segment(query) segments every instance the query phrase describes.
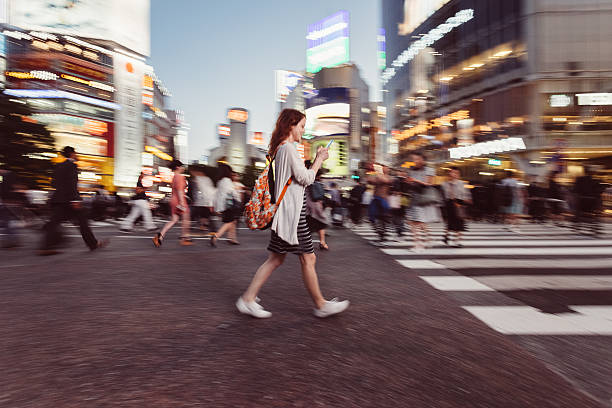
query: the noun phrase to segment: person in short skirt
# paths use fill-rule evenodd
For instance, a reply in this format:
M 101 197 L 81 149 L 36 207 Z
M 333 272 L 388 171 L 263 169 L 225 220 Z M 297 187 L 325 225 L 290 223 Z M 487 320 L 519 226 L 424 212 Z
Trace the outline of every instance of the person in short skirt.
M 463 181 L 459 179 L 460 172 L 458 167 L 454 166 L 450 168 L 448 175 L 448 180 L 443 183 L 442 187 L 444 194 L 444 209 L 446 217 L 446 230 L 443 241 L 446 245 L 457 247 L 463 246 L 460 241 L 462 232 L 465 231 L 465 223 L 463 211 L 463 206 L 471 201 L 469 193 Z
M 411 184 L 414 191 L 413 200 L 408 212 L 408 218 L 411 224 L 414 242 L 414 246 L 413 251 L 418 252 L 422 251 L 426 247 L 431 245 L 428 224 L 440 221 L 440 216 L 439 207 L 434 204 L 421 205 L 415 203 L 417 195 L 424 194 L 425 190 L 435 188 L 433 185 L 434 170 L 426 165 L 425 156 L 419 152 L 412 153 L 412 160 L 415 164 L 408 172 L 408 176 L 407 181 Z
M 348 300 L 340 301 L 336 299 L 326 301 L 321 292 L 315 267 L 316 261 L 312 240 L 306 217 L 306 204 L 305 187 L 313 183 L 317 172 L 328 157 L 328 149 L 320 147 L 310 169 L 306 168 L 298 153 L 296 144 L 301 142 L 305 124 L 305 114 L 293 109 L 284 109 L 279 116 L 270 141 L 269 156 L 273 157 L 275 190 L 270 192 L 278 199 L 285 185 L 290 181 L 284 197 L 278 207 L 271 226 L 271 238 L 268 247 L 269 257 L 257 270 L 248 288 L 236 302 L 239 312 L 259 318 L 266 318 L 272 315 L 258 303 L 257 294 L 272 272 L 282 264 L 288 252 L 299 256 L 304 283 L 315 305 L 314 314 L 318 317 L 326 317 L 344 311 L 349 305 Z

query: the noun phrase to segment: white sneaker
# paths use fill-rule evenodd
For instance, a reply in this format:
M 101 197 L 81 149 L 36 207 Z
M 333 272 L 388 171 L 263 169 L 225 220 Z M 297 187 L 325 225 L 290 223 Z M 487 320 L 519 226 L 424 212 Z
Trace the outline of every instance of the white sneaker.
M 241 313 L 250 315 L 257 318 L 268 318 L 272 316 L 271 312 L 267 311 L 257 302 L 259 300 L 257 297 L 256 301 L 251 302 L 245 302 L 242 297 L 238 297 L 240 298 L 236 302 L 236 307 Z
M 323 318 L 336 314 L 341 313 L 349 307 L 350 302 L 347 300 L 342 301 L 338 301 L 338 297 L 326 302 L 320 309 L 314 309 L 314 315 L 318 317 Z

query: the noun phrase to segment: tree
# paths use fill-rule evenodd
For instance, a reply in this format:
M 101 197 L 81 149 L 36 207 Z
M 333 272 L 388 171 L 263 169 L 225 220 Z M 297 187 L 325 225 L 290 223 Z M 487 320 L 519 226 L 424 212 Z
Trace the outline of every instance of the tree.
M 0 93 L 0 166 L 13 171 L 22 182 L 26 183 L 29 188 L 49 188 L 53 165 L 51 159 L 55 154 L 54 139 L 44 125 L 38 123 L 30 117 L 32 113 L 31 109 L 24 103 L 9 96 Z

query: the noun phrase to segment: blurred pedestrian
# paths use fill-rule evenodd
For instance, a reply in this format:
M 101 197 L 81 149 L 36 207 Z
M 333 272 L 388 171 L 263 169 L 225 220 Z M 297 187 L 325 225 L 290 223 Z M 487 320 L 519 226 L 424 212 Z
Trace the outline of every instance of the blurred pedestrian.
M 463 231 L 465 231 L 465 215 L 464 206 L 470 202 L 470 195 L 465 185 L 464 181 L 460 180 L 460 171 L 458 167 L 452 166 L 448 173 L 448 180 L 443 183 L 442 187 L 444 194 L 444 207 L 446 218 L 446 230 L 443 239 L 444 244 L 456 247 L 461 247 L 461 236 Z
M 600 229 L 598 213 L 601 208 L 602 203 L 601 198 L 604 189 L 601 183 L 594 177 L 594 173 L 591 166 L 585 166 L 585 174 L 576 179 L 573 188 L 573 192 L 576 201 L 575 216 L 575 227 L 577 232 L 581 234 L 595 236 L 601 233 Z
M 108 191 L 104 187 L 103 185 L 96 185 L 95 192 L 91 202 L 91 218 L 95 221 L 103 221 L 107 218 L 107 214 L 111 201 Z
M 360 224 L 363 212 L 361 202 L 364 194 L 366 190 L 366 185 L 364 181 L 360 180 L 350 191 L 349 201 L 350 209 L 349 208 L 351 220 L 354 225 Z
M 218 167 L 218 173 L 220 178 L 217 184 L 217 188 L 215 198 L 215 211 L 221 214 L 223 225 L 219 228 L 217 232 L 211 235 L 210 245 L 215 247 L 218 241 L 227 231 L 229 239 L 228 243 L 234 245 L 239 245 L 237 238 L 237 221 L 240 216 L 242 205 L 242 189 L 234 182 L 238 181 L 238 175 L 232 171 L 232 168 L 227 164 L 220 163 Z
M 2 248 L 14 248 L 19 246 L 19 237 L 12 224 L 14 217 L 11 208 L 17 204 L 16 189 L 16 177 L 13 172 L 5 169 L 0 169 L 0 230 L 3 234 L 2 241 Z
M 78 223 L 81 235 L 85 243 L 92 251 L 107 246 L 108 240 L 97 240 L 94 235 L 89 225 L 86 212 L 82 205 L 82 201 L 77 188 L 78 180 L 77 154 L 72 146 L 65 146 L 62 151 L 62 155 L 65 159 L 64 161 L 55 165 L 54 173 L 52 181 L 52 185 L 55 189 L 50 200 L 51 210 L 51 218 L 44 228 L 44 236 L 42 245 L 38 255 L 51 255 L 59 253 L 57 247 L 62 240 L 62 235 L 60 229 L 61 222 L 71 219 Z
M 160 247 L 167 232 L 181 219 L 182 221 L 182 233 L 180 241 L 180 245 L 189 246 L 193 244 L 190 235 L 190 213 L 185 191 L 186 187 L 186 182 L 184 174 L 184 167 L 181 161 L 174 159 L 168 167 L 174 172 L 172 183 L 172 196 L 170 201 L 171 219 L 164 226 L 160 232 L 153 237 L 153 242 L 156 247 Z
M 415 164 L 408 172 L 408 176 L 407 181 L 412 184 L 413 193 L 413 197 L 410 208 L 408 210 L 408 219 L 410 220 L 414 242 L 414 252 L 421 252 L 427 247 L 431 246 L 431 241 L 427 224 L 440 221 L 439 206 L 442 200 L 438 191 L 433 184 L 434 170 L 426 165 L 425 157 L 423 153 L 419 152 L 412 153 L 412 160 Z
M 368 213 L 370 221 L 373 225 L 378 235 L 379 240 L 373 244 L 380 245 L 380 246 L 385 245 L 385 239 L 387 224 L 389 220 L 389 212 L 390 210 L 388 201 L 389 193 L 393 180 L 388 174 L 389 170 L 387 166 L 380 166 L 378 171 L 368 179 L 368 182 L 374 186 L 373 196 L 368 208 Z
M 304 114 L 294 109 L 284 109 L 280 114 L 270 141 L 269 154 L 273 159 L 274 167 L 275 191 L 270 191 L 277 200 L 286 187 L 284 198 L 280 203 L 273 220 L 268 259 L 259 267 L 248 288 L 236 302 L 239 312 L 259 318 L 266 318 L 272 315 L 257 302 L 257 294 L 272 272 L 283 263 L 287 253 L 293 253 L 299 255 L 304 283 L 316 307 L 314 314 L 318 317 L 325 317 L 342 312 L 349 306 L 349 301 L 326 301 L 321 293 L 315 268 L 316 257 L 306 219 L 306 200 L 305 187 L 313 183 L 323 161 L 329 156 L 327 148 L 319 148 L 311 168 L 307 170 L 300 158 L 295 144 L 300 143 L 304 132 L 305 120 Z
M 320 177 L 321 171 L 319 170 L 316 175 L 314 183 L 306 187 L 306 216 L 309 229 L 311 233 L 317 233 L 319 237 L 319 250 L 329 250 L 329 247 L 326 241 L 326 229 L 328 225 L 328 222 L 323 203 L 325 198 L 325 191 L 323 185 L 320 181 Z M 309 159 L 305 162 L 306 168 L 311 168 L 312 163 Z
M 402 193 L 395 185 L 392 189 L 388 199 L 390 211 L 391 219 L 393 225 L 396 233 L 399 240 L 403 239 L 404 230 L 405 208 L 402 204 Z
M 152 215 L 149 202 L 142 181 L 145 175 L 141 172 L 138 178 L 134 196 L 131 197 L 132 205 L 130 213 L 125 219 L 119 231 L 126 232 L 130 232 L 133 228 L 135 220 L 142 216 L 147 231 L 152 231 L 157 229 L 152 219 Z
M 507 170 L 504 177 L 496 189 L 501 207 L 501 211 L 504 217 L 504 221 L 510 230 L 516 233 L 520 233 L 519 227 L 520 221 L 520 215 L 522 214 L 524 206 L 524 195 L 521 187 L 516 179 L 513 171 Z
M 341 193 L 336 182 L 332 182 L 330 185 L 330 191 L 329 189 L 330 196 L 330 200 L 329 200 L 331 208 L 332 224 L 333 222 L 334 226 L 340 227 L 343 225 L 344 217 L 344 211 L 342 194 Z
M 534 177 L 527 188 L 528 212 L 532 222 L 539 223 L 544 223 L 545 221 L 547 196 L 547 192 L 543 185 Z
M 210 177 L 205 172 L 199 168 L 195 168 L 192 172 L 192 182 L 195 190 L 193 200 L 194 216 L 199 222 L 200 229 L 212 232 L 214 232 L 214 228 L 212 228 L 211 218 L 214 210 L 214 199 L 216 191 L 214 184 Z
M 548 178 L 547 193 L 547 197 L 549 214 L 552 220 L 556 225 L 561 226 L 563 221 L 563 214 L 567 206 L 562 185 L 557 180 L 558 172 L 554 171 L 550 173 Z

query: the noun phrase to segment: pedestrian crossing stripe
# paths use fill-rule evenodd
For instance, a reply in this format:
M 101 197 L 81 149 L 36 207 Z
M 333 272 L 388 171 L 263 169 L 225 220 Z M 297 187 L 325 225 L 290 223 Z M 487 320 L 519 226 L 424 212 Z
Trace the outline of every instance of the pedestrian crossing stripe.
M 511 247 L 507 248 L 502 247 L 498 248 L 432 248 L 420 253 L 416 253 L 409 249 L 393 248 L 382 248 L 381 250 L 388 255 L 397 256 L 408 256 L 412 255 L 427 256 L 443 256 L 447 255 L 480 256 L 515 255 L 533 256 L 556 255 L 568 256 L 591 255 L 612 255 L 612 247 L 575 247 L 567 246 L 564 247 L 516 248 Z
M 470 240 L 462 241 L 463 247 L 537 247 L 541 246 L 554 247 L 593 247 L 608 246 L 612 245 L 612 240 L 573 240 L 569 241 L 559 240 L 490 240 Z M 401 242 L 389 242 L 385 244 L 388 246 L 403 246 L 412 247 L 412 240 L 408 241 Z
M 463 276 L 421 276 L 420 278 L 424 280 L 432 286 L 439 290 L 446 291 L 505 291 L 528 290 L 542 290 L 546 289 L 561 290 L 612 290 L 612 275 L 496 275 L 494 276 L 479 276 L 474 278 Z
M 434 268 L 439 269 L 445 268 L 454 270 L 471 269 L 608 269 L 612 271 L 612 258 L 559 259 L 557 258 L 532 259 L 508 258 L 498 258 L 492 259 L 480 258 L 476 265 L 473 258 L 445 258 L 443 259 L 437 259 L 435 262 L 429 261 L 438 265 L 442 268 Z M 412 260 L 398 259 L 397 262 L 409 268 L 418 269 L 415 264 L 410 263 L 418 260 Z
M 498 332 L 509 335 L 612 335 L 612 306 L 569 306 L 570 310 L 577 313 L 562 313 L 556 314 L 544 313 L 537 309 L 529 306 L 463 306 L 464 309 Z
M 462 248 L 442 247 L 440 240 L 445 234 L 444 225 L 437 224 L 429 227 L 430 237 L 436 246 L 417 253 L 411 250 L 414 243 L 408 228 L 404 237 L 394 242 L 388 241 L 381 251 L 394 257 L 399 264 L 417 273 L 422 280 L 437 290 L 456 294 L 464 309 L 496 331 L 509 335 L 612 335 L 612 299 L 604 305 L 577 305 L 570 300 L 591 303 L 591 296 L 595 296 L 592 302 L 600 302 L 612 288 L 612 231 L 609 224 L 601 225 L 604 239 L 586 240 L 569 228 L 540 225 L 522 225 L 518 234 L 498 225 L 484 224 L 473 224 L 462 235 Z M 546 302 L 562 302 L 562 309 L 571 313 L 552 313 L 526 304 L 533 296 Z M 377 241 L 380 237 L 371 225 L 354 228 L 356 235 L 368 241 Z M 396 237 L 396 232 L 392 226 L 387 226 L 386 237 Z M 503 298 L 496 299 L 484 293 L 499 293 Z M 518 299 L 512 293 L 522 294 Z

